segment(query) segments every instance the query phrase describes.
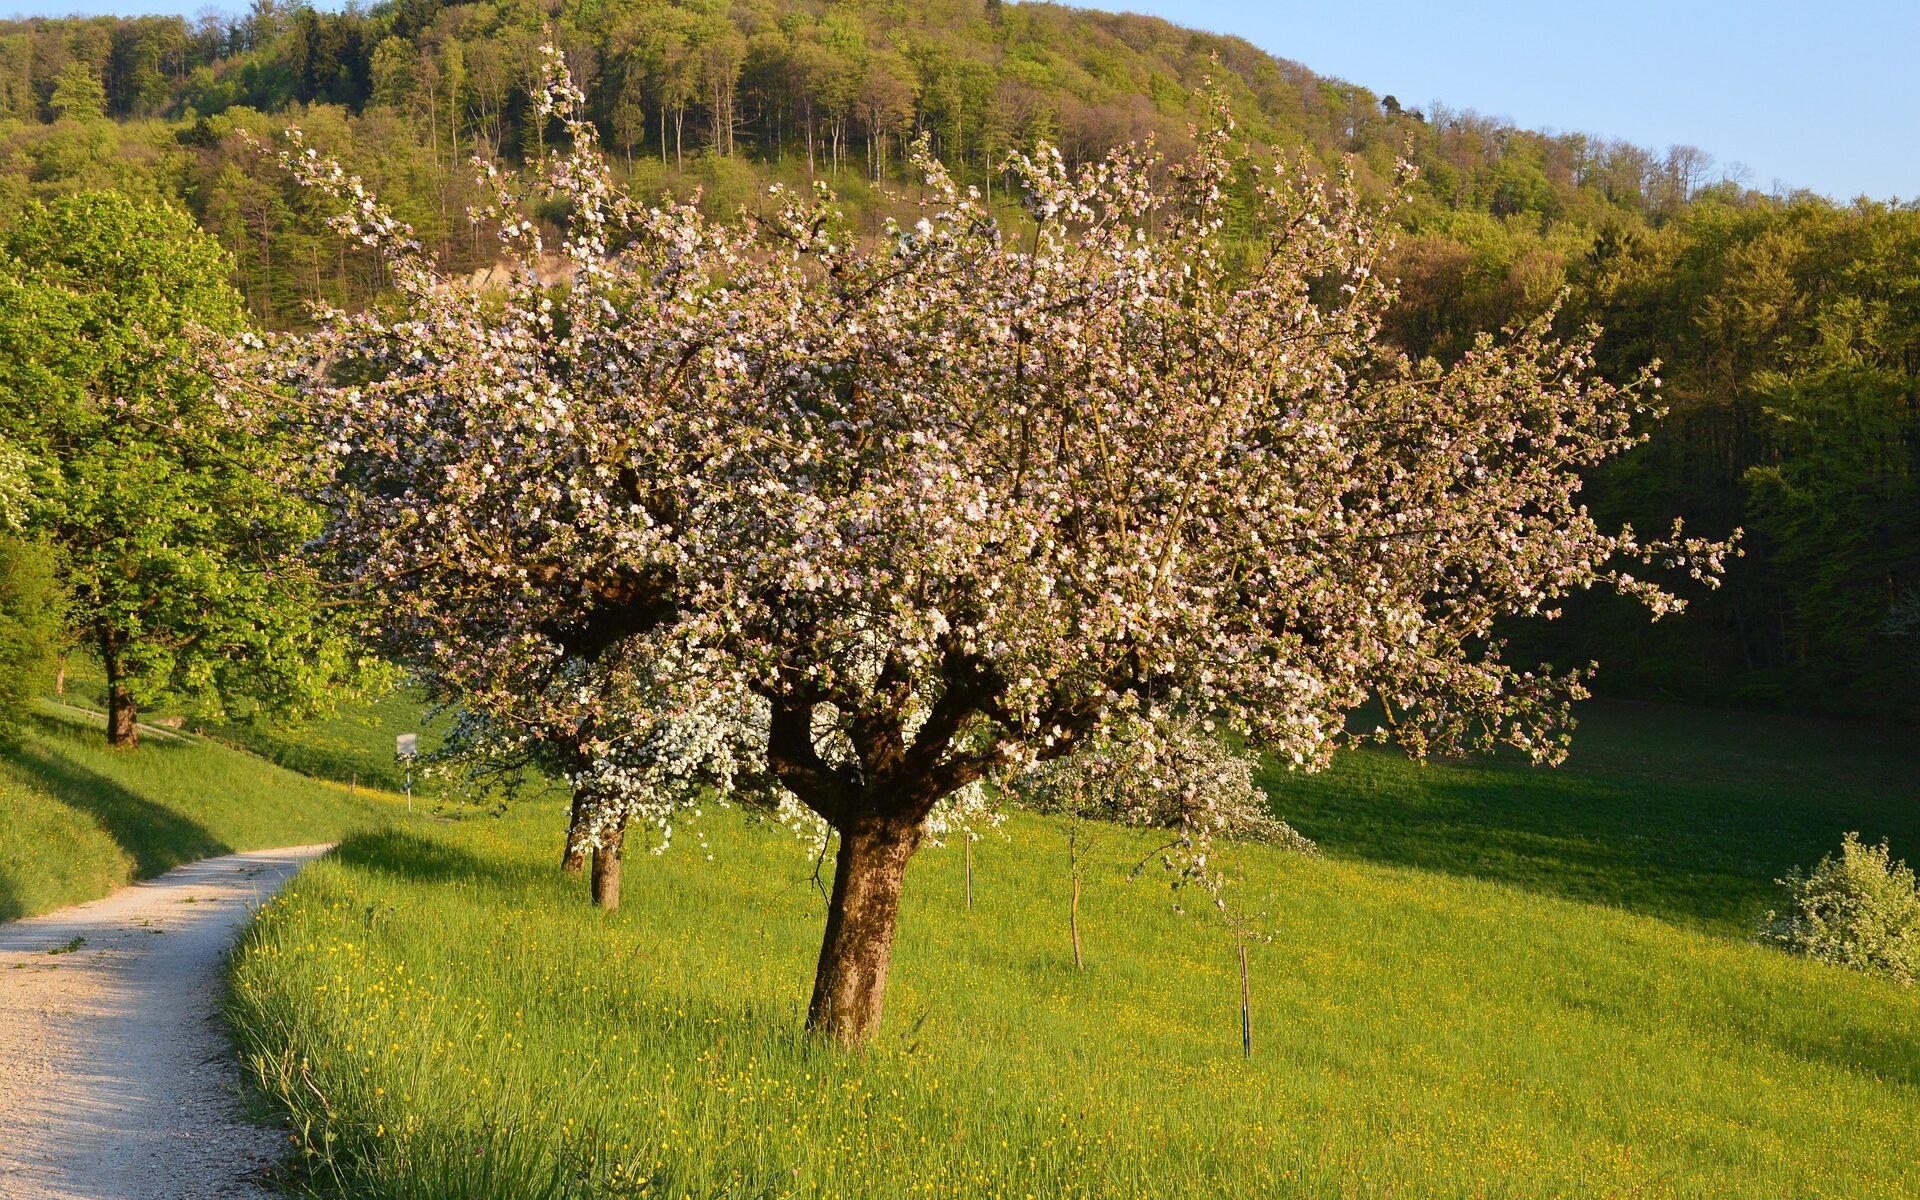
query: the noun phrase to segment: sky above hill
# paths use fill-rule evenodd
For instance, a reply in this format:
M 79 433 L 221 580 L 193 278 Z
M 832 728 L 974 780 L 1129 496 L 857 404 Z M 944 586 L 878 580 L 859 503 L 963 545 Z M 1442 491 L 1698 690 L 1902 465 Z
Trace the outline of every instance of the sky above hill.
M 1624 0 L 1587 4 L 1467 0 L 1076 0 L 1088 7 L 1153 13 L 1189 26 L 1241 36 L 1270 52 L 1420 108 L 1435 101 L 1509 119 L 1523 127 L 1594 133 L 1659 149 L 1687 143 L 1714 155 L 1718 174 L 1736 163 L 1746 167 L 1745 183 L 1763 190 L 1804 187 L 1836 197 L 1920 198 L 1920 88 L 1915 87 L 1914 47 L 1920 43 L 1920 0 Z

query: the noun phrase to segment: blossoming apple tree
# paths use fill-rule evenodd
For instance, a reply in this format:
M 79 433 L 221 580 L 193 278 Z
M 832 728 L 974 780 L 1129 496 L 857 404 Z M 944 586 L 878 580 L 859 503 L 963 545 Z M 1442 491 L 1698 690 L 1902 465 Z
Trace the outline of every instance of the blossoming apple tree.
M 752 763 L 836 835 L 834 876 L 808 1025 L 843 1042 L 864 1040 L 879 1021 L 905 871 L 941 807 L 962 790 L 1064 754 L 1120 722 L 1145 730 L 1170 713 L 1217 718 L 1306 769 L 1358 737 L 1393 737 L 1417 753 L 1511 743 L 1546 761 L 1563 755 L 1578 677 L 1509 666 L 1491 630 L 1503 614 L 1550 614 L 1568 592 L 1607 584 L 1666 614 L 1681 602 L 1634 571 L 1645 561 L 1712 579 L 1724 546 L 1601 528 L 1580 502 L 1580 471 L 1634 444 L 1646 388 L 1595 379 L 1588 340 L 1557 341 L 1543 322 L 1483 342 L 1451 368 L 1412 363 L 1379 343 L 1388 214 L 1300 165 L 1256 166 L 1223 115 L 1183 162 L 1131 145 L 1076 171 L 1047 149 L 1015 161 L 1029 196 L 1022 219 L 1004 222 L 927 157 L 919 220 L 862 237 L 846 228 L 828 194 L 773 197 L 771 218 L 711 221 L 689 205 L 643 205 L 617 192 L 559 56 L 550 55 L 542 106 L 571 133 L 567 148 L 529 169 L 533 198 L 495 169 L 494 222 L 523 267 L 503 293 L 439 275 L 405 227 L 339 167 L 297 143 L 288 160 L 304 180 L 343 201 L 342 230 L 385 254 L 397 292 L 366 313 L 323 311 L 315 332 L 274 344 L 263 360 L 283 418 L 308 430 L 317 449 L 312 487 L 332 515 L 317 549 L 342 581 L 381 601 L 371 627 L 398 660 L 483 712 L 530 729 L 594 729 L 604 750 L 650 712 L 740 712 Z M 561 281 L 536 268 L 549 250 L 526 211 L 532 198 L 567 214 Z M 646 679 L 644 688 L 561 685 L 578 672 Z M 1349 717 L 1371 701 L 1384 717 L 1358 732 Z M 1259 173 L 1249 213 L 1237 180 Z

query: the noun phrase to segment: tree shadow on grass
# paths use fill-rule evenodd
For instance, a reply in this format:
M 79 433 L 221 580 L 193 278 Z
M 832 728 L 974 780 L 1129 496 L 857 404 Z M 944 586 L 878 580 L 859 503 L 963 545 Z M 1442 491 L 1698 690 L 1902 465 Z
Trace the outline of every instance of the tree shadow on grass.
M 1280 815 L 1318 841 L 1329 854 L 1495 881 L 1572 900 L 1610 905 L 1688 925 L 1743 933 L 1756 915 L 1779 901 L 1778 879 L 1795 865 L 1808 866 L 1838 846 L 1841 833 L 1854 829 L 1871 841 L 1887 835 L 1899 854 L 1920 852 L 1920 805 L 1902 805 L 1882 793 L 1833 787 L 1815 802 L 1795 789 L 1769 789 L 1702 776 L 1655 779 L 1481 761 L 1412 765 L 1382 750 L 1349 754 L 1326 774 L 1309 778 L 1272 768 L 1263 775 Z
M 441 840 L 429 839 L 398 828 L 357 833 L 340 842 L 330 857 L 342 866 L 372 872 L 395 880 L 421 884 L 460 882 L 494 884 L 502 875 L 501 864 L 456 848 Z
M 1823 1001 L 1819 981 L 1807 981 L 1804 990 L 1769 988 L 1757 981 L 1752 991 L 1730 996 L 1685 989 L 1671 990 L 1656 997 L 1599 993 L 1571 987 L 1559 995 L 1560 1004 L 1620 1029 L 1631 1029 L 1648 1022 L 1656 1011 L 1661 1025 L 1692 1027 L 1704 1040 L 1729 1040 L 1741 1046 L 1765 1046 L 1791 1058 L 1886 1083 L 1920 1090 L 1920 1043 L 1892 1009 L 1843 1010 Z M 1842 967 L 1825 967 L 1837 976 L 1847 974 Z
M 1819 1030 L 1767 1028 L 1760 1018 L 1747 1021 L 1742 1032 L 1756 1041 L 1765 1041 L 1800 1059 L 1909 1088 L 1920 1089 L 1920 1040 L 1903 1030 L 1872 1025 L 1862 1020 L 1845 1019 L 1838 1033 L 1827 1027 Z
M 200 823 L 127 788 L 116 781 L 60 753 L 58 741 L 24 745 L 9 756 L 16 770 L 49 796 L 87 815 L 133 859 L 136 878 L 149 878 L 184 863 L 230 852 L 232 848 Z M 142 749 L 139 753 L 169 753 L 175 748 L 156 746 Z

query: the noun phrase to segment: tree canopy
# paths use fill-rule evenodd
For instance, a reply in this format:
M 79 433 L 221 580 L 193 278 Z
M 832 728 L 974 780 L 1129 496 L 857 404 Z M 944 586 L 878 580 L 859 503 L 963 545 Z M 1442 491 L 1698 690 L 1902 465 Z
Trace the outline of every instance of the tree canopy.
M 246 325 L 224 253 L 182 213 L 159 204 L 136 202 L 114 193 L 84 193 L 30 208 L 5 240 L 0 263 L 0 436 L 23 454 L 37 494 L 28 522 L 53 542 L 71 601 L 68 615 L 76 635 L 98 654 L 109 683 L 109 741 L 129 746 L 137 739 L 137 709 L 167 696 L 186 696 L 216 706 L 242 694 L 294 712 L 314 704 L 354 660 L 320 613 L 313 579 L 289 553 L 317 527 L 314 510 L 284 492 L 274 443 L 226 436 L 197 360 L 201 337 L 230 336 Z
M 233 382 L 270 423 L 315 430 L 313 492 L 330 513 L 318 554 L 340 583 L 372 602 L 367 629 L 418 676 L 506 723 L 606 729 L 595 754 L 666 713 L 737 715 L 735 745 L 837 835 L 836 873 L 809 1024 L 847 1042 L 866 1038 L 879 1018 L 903 877 L 933 818 L 969 788 L 1059 756 L 1121 721 L 1144 737 L 1169 713 L 1217 716 L 1309 770 L 1350 740 L 1390 737 L 1416 753 L 1510 744 L 1557 761 L 1580 676 L 1510 666 L 1493 631 L 1497 617 L 1551 615 L 1566 595 L 1604 584 L 1665 614 L 1681 605 L 1647 570 L 1716 579 L 1723 545 L 1602 528 L 1580 501 L 1583 472 L 1637 443 L 1642 381 L 1618 389 L 1594 376 L 1590 343 L 1558 341 L 1544 320 L 1475 346 L 1452 365 L 1413 361 L 1381 341 L 1387 218 L 1348 178 L 1328 182 L 1301 163 L 1267 163 L 1233 140 L 1223 99 L 1192 153 L 1170 162 L 1134 146 L 1074 169 L 1051 147 L 1016 160 L 1031 228 L 1012 232 L 922 148 L 923 216 L 872 241 L 851 235 L 830 191 L 783 199 L 770 219 L 715 223 L 690 205 L 645 207 L 620 192 L 556 50 L 542 107 L 566 128 L 568 146 L 535 164 L 529 198 L 500 170 L 492 219 L 519 265 L 505 289 L 437 273 L 412 232 L 340 166 L 297 144 L 286 160 L 303 181 L 342 202 L 341 231 L 383 252 L 399 289 L 391 306 L 329 314 Z M 569 213 L 556 274 L 524 204 Z M 1231 184 L 1251 172 L 1261 181 L 1241 210 Z M 1351 719 L 1371 703 L 1385 721 L 1371 732 Z M 296 385 L 291 407 L 273 400 L 280 379 Z

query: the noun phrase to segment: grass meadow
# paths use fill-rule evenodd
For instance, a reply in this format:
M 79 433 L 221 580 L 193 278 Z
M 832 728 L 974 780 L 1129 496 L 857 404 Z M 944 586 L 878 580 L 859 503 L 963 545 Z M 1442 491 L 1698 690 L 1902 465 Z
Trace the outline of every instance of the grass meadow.
M 102 896 L 120 886 L 195 859 L 234 851 L 336 840 L 351 830 L 377 827 L 395 808 L 389 800 L 298 775 L 254 756 L 202 739 L 149 732 L 132 752 L 107 748 L 101 721 L 73 708 L 46 705 L 28 724 L 18 744 L 0 754 L 0 921 Z
M 1662 705 L 1593 703 L 1583 706 L 1572 756 L 1562 768 L 1535 768 L 1507 759 L 1420 764 L 1385 749 L 1346 754 L 1330 771 L 1309 776 L 1271 769 L 1264 780 L 1284 813 L 1334 855 L 1511 883 L 1541 893 L 1631 909 L 1701 929 L 1742 936 L 1780 894 L 1774 882 L 1794 865 L 1810 866 L 1852 830 L 1870 842 L 1888 837 L 1897 853 L 1920 863 L 1920 741 L 1911 729 L 1811 718 L 1756 715 Z
M 1088 967 L 1072 967 L 1063 828 L 1025 816 L 975 845 L 975 906 L 968 911 L 959 848 L 926 849 L 912 867 L 883 1033 L 863 1054 L 825 1050 L 798 1032 L 824 911 L 809 860 L 787 832 L 709 813 L 712 862 L 686 830 L 665 856 L 629 855 L 622 912 L 601 914 L 555 865 L 562 816 L 552 804 L 360 833 L 298 879 L 246 936 L 232 968 L 231 1015 L 253 1077 L 291 1123 L 289 1185 L 318 1195 L 463 1200 L 638 1196 L 697 1198 L 1460 1196 L 1906 1197 L 1920 1195 L 1920 994 L 1748 943 L 1745 932 L 1786 864 L 1814 860 L 1849 828 L 1920 852 L 1913 749 L 1862 728 L 1656 709 L 1596 709 L 1574 763 L 1559 776 L 1504 763 L 1409 765 L 1376 755 L 1353 755 L 1325 777 L 1275 777 L 1281 811 L 1328 851 L 1317 861 L 1258 846 L 1235 846 L 1243 903 L 1275 936 L 1253 950 L 1254 1055 L 1241 1057 L 1234 946 L 1216 919 L 1176 914 L 1157 872 L 1126 880 L 1152 841 L 1114 829 L 1097 842 L 1082 910 Z

